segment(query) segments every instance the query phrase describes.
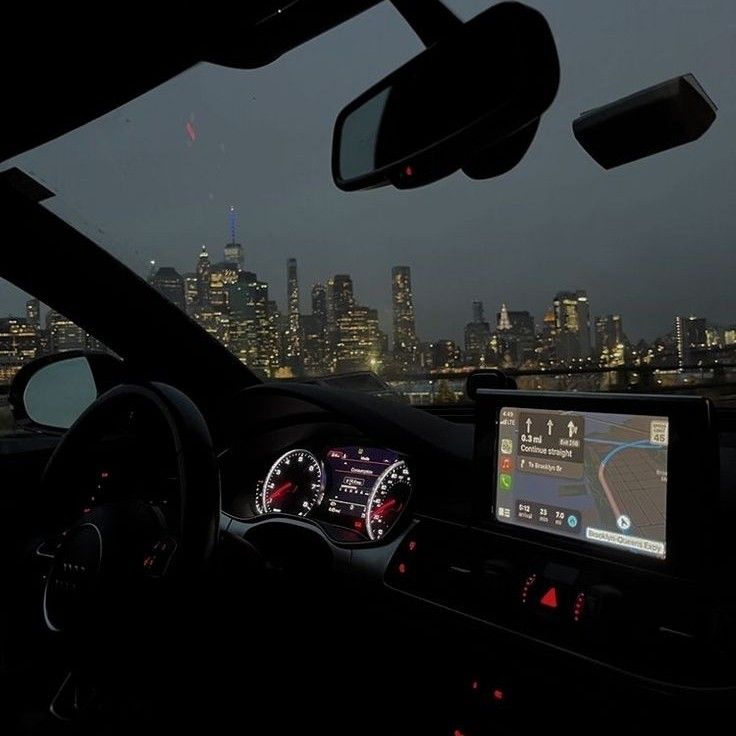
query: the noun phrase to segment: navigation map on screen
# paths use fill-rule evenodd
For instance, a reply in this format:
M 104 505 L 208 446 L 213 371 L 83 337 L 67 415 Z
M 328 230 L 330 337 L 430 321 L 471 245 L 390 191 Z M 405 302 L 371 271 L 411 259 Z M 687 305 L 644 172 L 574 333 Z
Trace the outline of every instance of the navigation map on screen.
M 503 407 L 499 414 L 495 516 L 501 522 L 530 527 L 598 544 L 664 559 L 666 555 L 666 502 L 669 423 L 667 417 L 528 409 Z

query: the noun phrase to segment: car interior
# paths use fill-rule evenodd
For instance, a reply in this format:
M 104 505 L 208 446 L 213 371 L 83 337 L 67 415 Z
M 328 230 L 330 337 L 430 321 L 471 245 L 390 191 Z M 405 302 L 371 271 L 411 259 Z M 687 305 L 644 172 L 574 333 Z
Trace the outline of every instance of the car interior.
M 0 208 L 7 233 L 0 261 L 1 278 L 92 334 L 106 350 L 67 349 L 22 361 L 3 399 L 13 429 L 0 434 L 0 572 L 0 734 L 81 734 L 179 733 L 191 727 L 218 733 L 446 734 L 452 736 L 510 733 L 532 727 L 605 732 L 657 728 L 684 713 L 730 714 L 736 710 L 736 594 L 729 578 L 736 556 L 729 526 L 736 505 L 736 411 L 707 392 L 654 390 L 537 390 L 500 364 L 464 373 L 462 401 L 416 406 L 396 398 L 387 384 L 312 377 L 264 375 L 237 356 L 103 242 L 105 232 L 66 215 L 54 178 L 22 155 L 112 113 L 202 63 L 239 75 L 271 74 L 284 60 L 376 12 L 385 12 L 418 43 L 368 86 L 363 71 L 340 106 L 322 103 L 330 125 L 323 173 L 335 195 L 354 201 L 380 188 L 385 199 L 444 193 L 454 177 L 501 187 L 536 147 L 572 69 L 568 55 L 541 3 L 474 1 L 457 14 L 442 0 L 253 0 L 223 16 L 204 9 L 158 28 L 133 12 L 95 21 L 115 28 L 90 34 L 89 25 L 49 13 L 32 44 L 41 63 L 23 64 L 16 49 L 3 49 L 8 84 L 0 152 Z M 605 177 L 698 147 L 728 113 L 690 68 L 672 68 L 669 75 L 583 110 L 564 128 L 570 148 Z M 12 22 L 36 35 L 35 10 L 17 8 Z M 192 147 L 205 129 L 198 117 L 186 131 Z M 303 100 L 320 107 L 322 83 L 315 78 L 315 92 Z M 450 205 L 440 216 L 461 230 Z M 330 63 L 361 67 L 359 57 Z M 569 365 L 558 372 L 567 376 L 585 371 Z M 637 3 L 624 3 L 634 25 Z

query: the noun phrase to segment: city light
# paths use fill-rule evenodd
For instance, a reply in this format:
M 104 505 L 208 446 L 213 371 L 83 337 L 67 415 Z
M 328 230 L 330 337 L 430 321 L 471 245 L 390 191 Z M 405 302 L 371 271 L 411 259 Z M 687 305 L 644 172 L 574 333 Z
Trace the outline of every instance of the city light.
M 267 283 L 249 270 L 243 246 L 236 241 L 236 214 L 234 206 L 228 210 L 229 240 L 222 248 L 222 261 L 210 257 L 211 248 L 203 244 L 193 260 L 193 270 L 181 273 L 176 268 L 149 260 L 148 283 L 184 311 L 263 379 L 340 376 L 340 385 L 364 388 L 417 403 L 463 400 L 466 374 L 478 368 L 499 368 L 514 376 L 520 388 L 550 390 L 664 390 L 678 386 L 710 385 L 736 379 L 736 324 L 722 327 L 696 315 L 674 316 L 671 331 L 650 342 L 629 340 L 620 314 L 591 315 L 592 302 L 585 290 L 558 291 L 539 323 L 529 311 L 513 309 L 504 301 L 493 317 L 487 317 L 482 300 L 471 301 L 470 321 L 465 324 L 463 345 L 447 337 L 417 336 L 411 269 L 409 265 L 395 265 L 386 276 L 386 292 L 391 295 L 391 341 L 379 322 L 378 309 L 358 303 L 351 274 L 337 274 L 311 286 L 308 310 L 304 310 L 296 257 L 286 261 L 286 285 L 282 309 Z M 106 349 L 64 316 L 49 310 L 42 325 L 40 304 L 31 298 L 24 317 L 0 318 L 0 381 L 7 384 L 24 364 L 40 355 L 71 349 Z
M 660 387 L 684 383 L 684 377 L 676 372 L 665 379 L 641 368 L 673 367 L 687 368 L 697 361 L 736 363 L 736 326 L 723 330 L 698 317 L 674 318 L 674 330 L 651 344 L 631 342 L 624 331 L 620 313 L 591 317 L 591 302 L 586 290 L 558 291 L 540 324 L 529 311 L 515 310 L 503 302 L 492 320 L 486 319 L 483 301 L 472 301 L 472 320 L 465 325 L 463 346 L 448 338 L 422 340 L 417 336 L 410 266 L 394 266 L 389 273 L 392 310 L 392 343 L 381 328 L 376 309 L 358 304 L 351 275 L 337 274 L 311 288 L 311 312 L 303 312 L 296 258 L 287 259 L 285 309 L 281 312 L 276 300 L 268 299 L 268 285 L 242 270 L 229 271 L 223 264 L 204 264 L 200 253 L 197 273 L 182 277 L 193 289 L 185 299 L 189 313 L 250 366 L 266 378 L 339 375 L 370 371 L 412 401 L 450 401 L 462 397 L 465 375 L 476 368 L 499 368 L 515 375 L 518 384 L 524 388 L 604 390 L 622 389 L 632 385 Z M 242 303 L 242 283 L 249 280 L 261 293 L 248 293 Z M 180 304 L 181 296 L 168 297 Z

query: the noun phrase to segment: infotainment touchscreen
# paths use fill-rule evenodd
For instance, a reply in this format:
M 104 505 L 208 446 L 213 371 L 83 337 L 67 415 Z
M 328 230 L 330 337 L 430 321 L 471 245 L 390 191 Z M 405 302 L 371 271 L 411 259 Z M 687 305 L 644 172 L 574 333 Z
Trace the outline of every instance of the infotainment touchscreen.
M 503 406 L 499 408 L 495 516 L 499 522 L 538 529 L 587 542 L 662 559 L 666 558 L 667 473 L 668 465 L 669 422 L 667 417 L 578 411 L 542 410 Z

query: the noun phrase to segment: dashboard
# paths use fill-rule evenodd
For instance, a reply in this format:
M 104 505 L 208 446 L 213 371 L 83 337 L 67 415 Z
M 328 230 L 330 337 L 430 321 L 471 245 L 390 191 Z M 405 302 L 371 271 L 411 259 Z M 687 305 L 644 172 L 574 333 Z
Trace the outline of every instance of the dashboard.
M 389 537 L 399 522 L 404 518 L 412 498 L 413 480 L 409 459 L 404 455 L 388 448 L 357 444 L 341 444 L 322 446 L 313 442 L 310 447 L 294 447 L 277 454 L 269 464 L 263 476 L 256 481 L 250 493 L 253 516 L 282 515 L 305 518 L 325 525 L 338 533 L 339 541 L 381 541 Z
M 292 394 L 276 425 L 237 444 L 222 458 L 223 504 L 230 532 L 260 545 L 269 526 L 278 537 L 277 553 L 292 547 L 295 557 L 303 556 L 305 535 L 312 535 L 332 557 L 334 568 L 377 583 L 395 608 L 403 596 L 413 627 L 420 605 L 428 606 L 446 624 L 448 616 L 473 627 L 483 624 L 494 646 L 508 647 L 511 662 L 518 659 L 522 683 L 539 653 L 562 658 L 567 672 L 587 678 L 592 672 L 679 692 L 736 686 L 722 657 L 721 622 L 735 610 L 730 591 L 714 583 L 732 553 L 719 542 L 723 518 L 705 512 L 719 507 L 719 440 L 711 403 L 695 397 L 548 393 L 480 388 L 472 407 L 463 408 L 458 422 L 416 409 L 306 386 L 278 390 Z M 514 682 L 513 667 L 473 654 L 480 643 L 475 633 L 462 663 L 463 671 L 484 674 L 495 682 Z M 522 648 L 530 655 L 522 667 Z

